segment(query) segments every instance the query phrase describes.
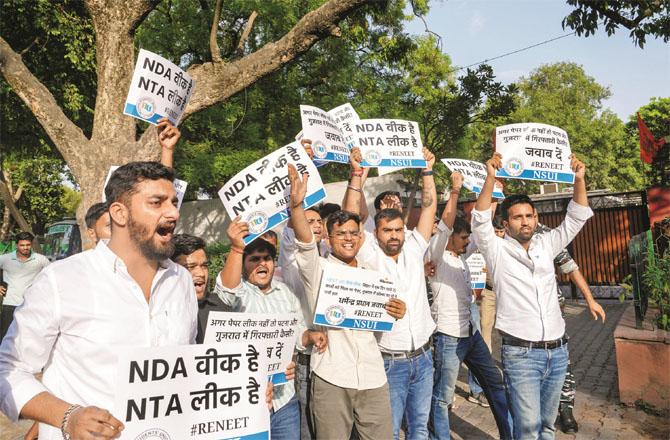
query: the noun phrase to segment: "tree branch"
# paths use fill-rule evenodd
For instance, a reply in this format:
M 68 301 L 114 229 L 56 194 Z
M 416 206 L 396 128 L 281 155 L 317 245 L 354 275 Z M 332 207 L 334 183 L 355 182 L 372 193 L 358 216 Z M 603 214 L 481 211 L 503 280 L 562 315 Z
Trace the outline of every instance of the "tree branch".
M 209 44 L 210 42 L 210 50 L 212 58 L 212 62 L 217 63 L 223 62 L 220 54 L 220 50 L 217 41 L 218 30 L 221 12 L 222 4 L 222 0 L 217 0 L 216 5 L 214 11 L 214 17 L 211 26 Z
M 80 159 L 84 152 L 83 145 L 89 142 L 80 128 L 67 118 L 51 93 L 27 68 L 20 57 L 1 36 L 0 38 L 0 71 L 13 90 L 23 101 L 32 112 L 63 156 L 67 163 L 73 167 L 72 171 L 75 175 L 82 170 L 76 169 L 76 163 L 81 163 Z
M 240 57 L 244 55 L 244 46 L 251 32 L 255 20 L 258 15 L 256 11 L 252 11 L 242 33 L 236 50 L 236 54 Z
M 330 0 L 318 8 L 308 13 L 283 37 L 275 42 L 268 43 L 257 51 L 233 62 L 224 64 L 208 63 L 192 66 L 188 72 L 196 81 L 195 91 L 184 113 L 185 117 L 224 100 L 240 91 L 262 78 L 276 71 L 294 59 L 307 51 L 320 40 L 332 35 L 340 35 L 338 23 L 360 7 L 376 0 Z

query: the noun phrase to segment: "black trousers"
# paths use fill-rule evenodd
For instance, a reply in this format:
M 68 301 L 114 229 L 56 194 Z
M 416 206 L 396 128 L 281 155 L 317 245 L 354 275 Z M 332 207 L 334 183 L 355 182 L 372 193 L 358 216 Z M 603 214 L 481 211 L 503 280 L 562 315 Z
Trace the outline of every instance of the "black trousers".
M 2 305 L 0 313 L 0 341 L 4 338 L 11 323 L 13 321 L 13 317 L 16 306 Z

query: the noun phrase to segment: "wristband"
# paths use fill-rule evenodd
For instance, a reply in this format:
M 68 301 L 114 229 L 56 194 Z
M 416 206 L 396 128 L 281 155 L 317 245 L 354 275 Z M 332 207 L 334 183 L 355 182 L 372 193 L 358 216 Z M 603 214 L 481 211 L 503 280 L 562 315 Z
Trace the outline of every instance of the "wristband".
M 245 254 L 244 253 L 244 250 L 234 246 L 231 246 L 231 251 L 235 252 L 241 255 Z
M 348 185 L 347 188 L 360 193 L 362 192 L 360 188 L 356 188 L 351 185 Z
M 357 176 L 358 177 L 362 177 L 363 173 L 363 169 L 352 169 L 351 172 L 351 177 Z
M 62 436 L 64 440 L 71 440 L 71 435 L 65 431 L 68 426 L 70 416 L 77 410 L 83 408 L 77 404 L 73 404 L 68 407 L 64 414 L 60 427 Z
M 433 175 L 433 171 L 431 170 L 425 170 L 427 171 L 422 171 L 421 174 L 423 176 L 431 176 Z

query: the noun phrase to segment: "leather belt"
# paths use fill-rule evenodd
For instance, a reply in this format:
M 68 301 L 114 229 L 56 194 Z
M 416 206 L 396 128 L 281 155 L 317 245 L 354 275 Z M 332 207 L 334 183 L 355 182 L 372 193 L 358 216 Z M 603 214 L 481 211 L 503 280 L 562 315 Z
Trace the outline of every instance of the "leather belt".
M 416 350 L 410 351 L 387 352 L 383 351 L 381 352 L 383 359 L 405 358 L 410 359 L 408 358 L 413 358 L 427 352 L 431 349 L 432 345 L 430 340 Z
M 549 341 L 528 341 L 521 339 L 505 334 L 503 334 L 502 339 L 502 344 L 506 345 L 529 348 L 539 348 L 549 350 L 553 349 L 558 348 L 568 343 L 568 337 L 564 336 L 558 339 Z

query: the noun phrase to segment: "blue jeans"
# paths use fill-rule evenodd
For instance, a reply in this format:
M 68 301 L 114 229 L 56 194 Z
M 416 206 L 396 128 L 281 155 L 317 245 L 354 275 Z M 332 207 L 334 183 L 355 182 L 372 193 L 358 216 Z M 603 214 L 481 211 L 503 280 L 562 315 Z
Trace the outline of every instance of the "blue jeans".
M 475 395 L 484 392 L 471 370 L 468 370 L 468 381 L 469 389 L 470 393 Z M 481 331 L 480 318 L 479 309 L 476 302 L 472 302 L 470 306 L 471 315 L 471 319 L 473 323 L 476 330 Z
M 402 358 L 384 359 L 384 365 L 389 386 L 392 415 L 393 433 L 394 439 L 398 440 L 404 415 L 406 425 L 406 439 L 428 439 L 428 424 L 431 401 L 431 391 L 433 387 L 433 363 L 432 350 L 411 358 Z
M 277 411 L 272 411 L 270 416 L 271 426 L 271 438 L 274 440 L 300 440 L 300 410 L 299 401 L 297 395 L 294 395 L 287 404 L 283 406 Z
M 515 440 L 536 439 L 546 440 L 554 439 L 555 431 L 554 425 L 558 412 L 560 398 L 568 363 L 568 349 L 567 345 L 550 350 L 502 345 L 502 361 L 508 396 L 514 427 L 514 436 Z
M 472 336 L 459 338 L 440 333 L 435 333 L 435 375 L 430 419 L 431 439 L 450 439 L 449 412 L 449 406 L 452 401 L 460 365 L 463 361 L 477 378 L 482 387 L 488 401 L 499 431 L 500 438 L 506 440 L 511 439 L 511 431 L 508 418 L 509 412 L 503 379 L 479 332 L 475 331 Z

